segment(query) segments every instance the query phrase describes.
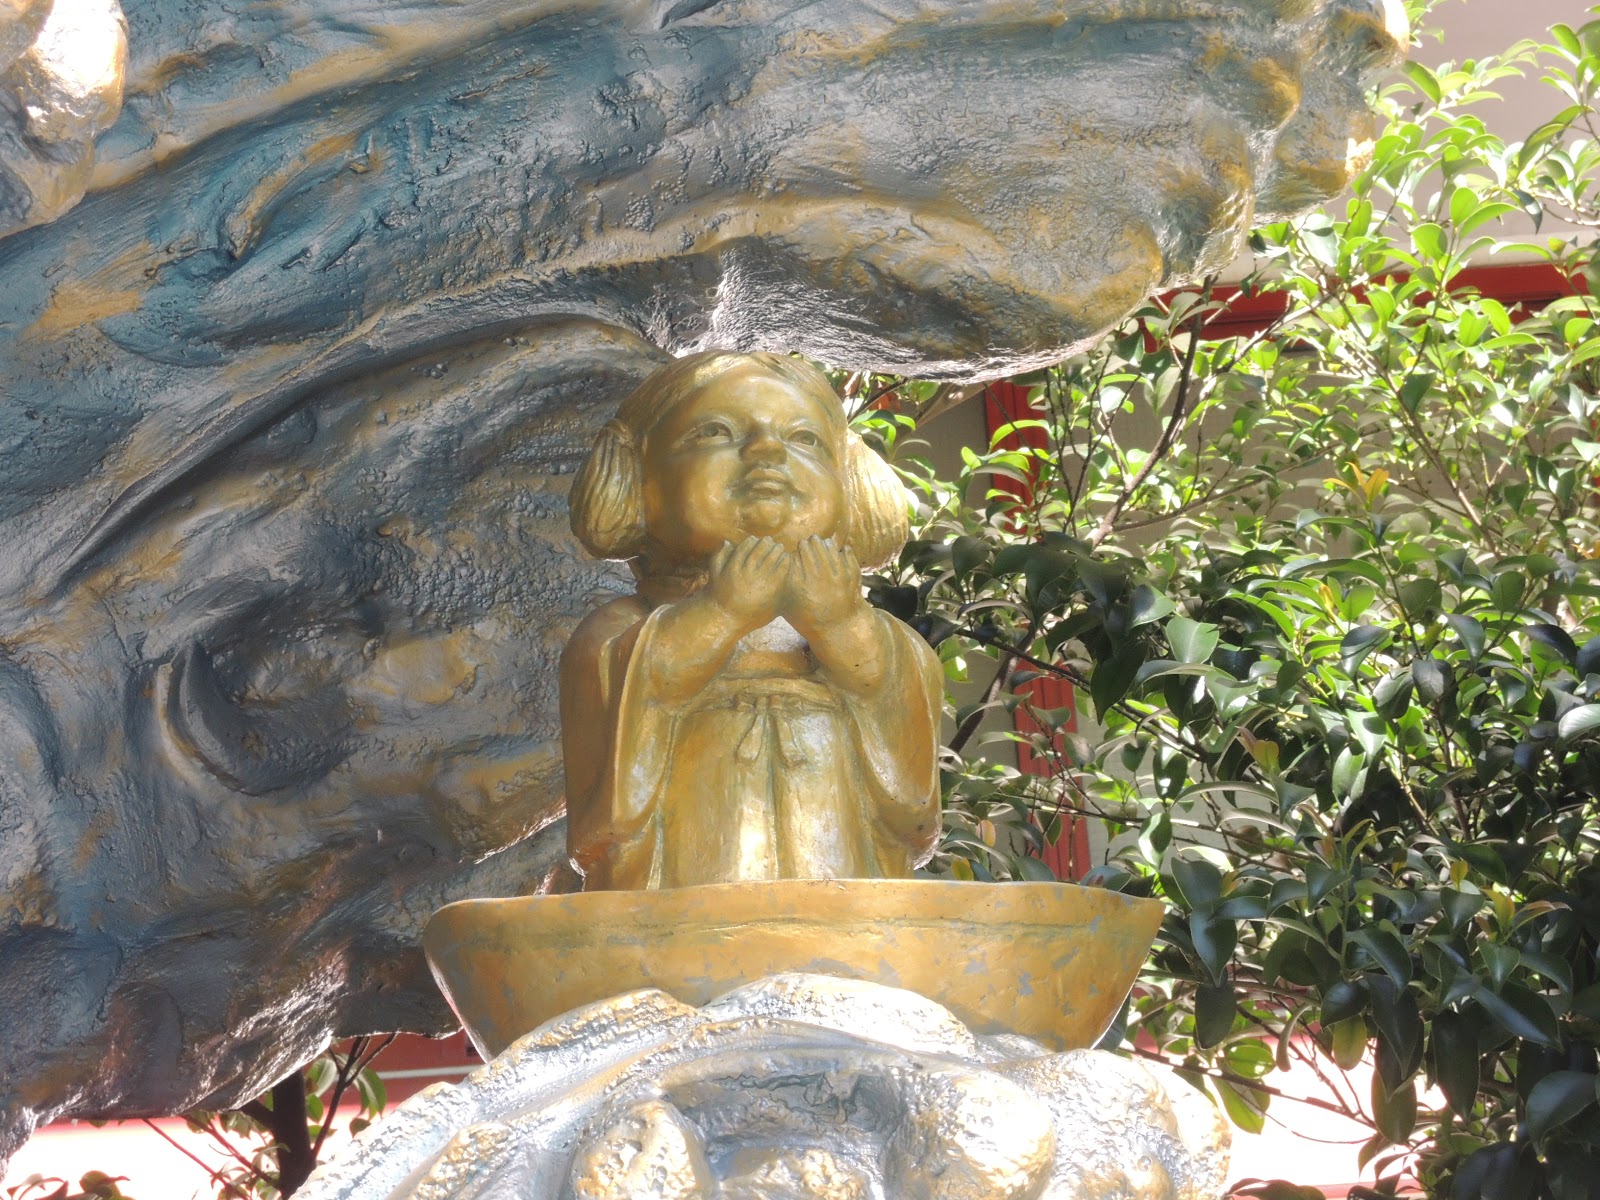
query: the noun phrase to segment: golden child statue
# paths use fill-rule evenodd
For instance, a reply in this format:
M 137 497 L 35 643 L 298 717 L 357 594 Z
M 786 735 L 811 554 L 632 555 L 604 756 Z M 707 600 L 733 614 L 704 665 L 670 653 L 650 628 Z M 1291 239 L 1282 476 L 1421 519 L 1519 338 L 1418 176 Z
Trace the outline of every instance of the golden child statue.
M 638 581 L 637 593 L 604 604 L 581 623 L 563 656 L 560 679 L 570 854 L 589 891 L 780 879 L 906 877 L 930 855 L 939 831 L 937 752 L 942 692 L 938 659 L 914 631 L 863 601 L 859 571 L 892 558 L 907 536 L 906 495 L 892 471 L 850 431 L 827 378 L 801 361 L 776 355 L 708 352 L 676 360 L 647 379 L 606 425 L 574 483 L 571 504 L 574 533 L 598 557 L 628 560 Z

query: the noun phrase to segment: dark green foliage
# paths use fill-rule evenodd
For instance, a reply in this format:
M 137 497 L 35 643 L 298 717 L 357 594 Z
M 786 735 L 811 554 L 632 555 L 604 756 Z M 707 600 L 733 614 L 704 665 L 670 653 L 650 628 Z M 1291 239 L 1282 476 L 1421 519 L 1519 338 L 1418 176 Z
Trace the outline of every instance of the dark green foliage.
M 1372 1129 L 1363 1155 L 1391 1191 L 1406 1171 L 1431 1195 L 1475 1199 L 1593 1196 L 1600 1151 L 1595 1048 L 1600 1039 L 1600 582 L 1600 424 L 1593 246 L 1587 234 L 1516 233 L 1554 217 L 1596 220 L 1593 97 L 1600 68 L 1600 21 L 1490 59 L 1432 70 L 1418 64 L 1379 100 L 1389 125 L 1344 209 L 1257 231 L 1247 293 L 1281 296 L 1284 314 L 1250 336 L 1220 337 L 1204 328 L 1240 299 L 1211 287 L 1145 307 L 1088 354 L 1029 379 L 1034 409 L 946 481 L 916 463 L 916 412 L 938 412 L 945 391 L 895 380 L 897 407 L 863 416 L 921 493 L 926 523 L 873 598 L 918 625 L 938 647 L 962 706 L 946 772 L 949 831 L 935 870 L 973 878 L 1037 878 L 1036 852 L 1074 815 L 1103 823 L 1110 845 L 1089 883 L 1165 897 L 1171 910 L 1127 1018 L 1127 1049 L 1174 1065 L 1246 1128 L 1260 1128 L 1277 1072 L 1299 1058 L 1375 1065 L 1370 1096 L 1334 1087 L 1324 1102 Z M 1532 311 L 1482 296 L 1460 272 L 1510 238 L 1574 279 L 1574 294 Z M 1542 74 L 1554 87 L 1552 119 L 1519 145 L 1501 142 L 1472 113 L 1499 77 Z M 1027 681 L 1047 672 L 1075 683 L 1081 730 L 1058 735 L 1065 713 L 1036 708 Z M 1047 777 L 1018 775 L 1006 744 L 1020 738 L 1053 769 Z M 1021 707 L 1043 733 L 1016 733 L 1008 716 Z M 1280 1180 L 1249 1194 L 1294 1196 Z

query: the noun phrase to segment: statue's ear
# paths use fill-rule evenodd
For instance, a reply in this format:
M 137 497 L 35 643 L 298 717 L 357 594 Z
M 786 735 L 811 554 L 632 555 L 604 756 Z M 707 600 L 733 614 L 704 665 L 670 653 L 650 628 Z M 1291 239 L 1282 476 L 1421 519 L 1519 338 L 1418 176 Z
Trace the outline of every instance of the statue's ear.
M 846 434 L 845 454 L 850 517 L 849 542 L 862 566 L 869 569 L 884 565 L 898 554 L 909 535 L 909 494 L 893 469 L 854 432 Z
M 590 453 L 576 474 L 569 499 L 572 530 L 586 549 L 601 559 L 626 559 L 638 554 L 643 548 L 644 531 L 640 452 L 630 430 L 615 420 L 603 426 Z

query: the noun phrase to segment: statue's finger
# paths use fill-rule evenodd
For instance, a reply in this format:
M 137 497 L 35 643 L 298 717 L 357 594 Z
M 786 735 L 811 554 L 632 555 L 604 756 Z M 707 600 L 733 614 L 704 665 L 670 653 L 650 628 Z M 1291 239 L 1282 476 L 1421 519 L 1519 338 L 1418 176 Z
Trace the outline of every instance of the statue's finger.
M 758 561 L 760 566 L 764 569 L 770 569 L 781 562 L 785 554 L 784 550 L 781 544 L 770 538 L 764 538 Z
M 741 566 L 748 567 L 753 565 L 762 549 L 762 540 L 748 535 L 739 545 L 738 549 L 739 559 Z

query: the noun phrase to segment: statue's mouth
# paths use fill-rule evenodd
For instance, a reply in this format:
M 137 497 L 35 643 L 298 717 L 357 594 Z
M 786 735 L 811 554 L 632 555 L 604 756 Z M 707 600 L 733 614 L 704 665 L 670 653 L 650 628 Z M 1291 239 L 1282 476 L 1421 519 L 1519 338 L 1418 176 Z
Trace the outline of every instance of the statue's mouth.
M 792 483 L 786 475 L 774 470 L 764 469 L 749 473 L 736 485 L 735 492 L 737 497 L 743 499 L 771 499 L 785 497 L 793 493 Z

